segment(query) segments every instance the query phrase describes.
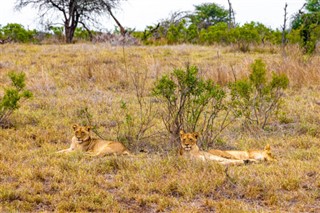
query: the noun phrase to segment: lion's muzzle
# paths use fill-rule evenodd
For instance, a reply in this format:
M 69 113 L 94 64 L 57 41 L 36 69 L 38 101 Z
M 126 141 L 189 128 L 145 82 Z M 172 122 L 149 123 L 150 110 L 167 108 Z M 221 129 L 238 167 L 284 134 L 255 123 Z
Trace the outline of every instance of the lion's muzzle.
M 191 145 L 187 144 L 189 145 L 184 145 L 184 150 L 189 151 L 191 150 Z

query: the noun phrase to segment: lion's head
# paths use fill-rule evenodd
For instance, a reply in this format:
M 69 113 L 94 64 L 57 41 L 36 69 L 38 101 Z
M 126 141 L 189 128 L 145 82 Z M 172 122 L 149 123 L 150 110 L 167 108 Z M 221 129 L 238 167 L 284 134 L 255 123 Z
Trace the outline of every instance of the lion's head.
M 199 135 L 198 133 L 184 133 L 184 132 L 182 129 L 180 132 L 180 140 L 181 146 L 184 151 L 188 151 L 192 150 L 196 145 L 197 147 L 197 139 Z
M 84 142 L 89 140 L 91 138 L 90 133 L 91 127 L 89 126 L 82 126 L 75 124 L 74 126 L 73 124 L 74 134 L 76 138 L 78 143 L 80 144 Z
M 264 149 L 264 157 L 266 161 L 277 161 L 274 157 L 271 151 L 270 145 L 268 144 L 267 144 Z

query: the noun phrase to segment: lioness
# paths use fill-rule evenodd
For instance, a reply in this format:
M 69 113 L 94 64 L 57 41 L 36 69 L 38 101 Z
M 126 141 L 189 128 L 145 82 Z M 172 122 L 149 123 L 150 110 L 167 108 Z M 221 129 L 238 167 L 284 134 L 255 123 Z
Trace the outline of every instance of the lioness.
M 265 150 L 250 150 L 246 151 L 226 150 L 217 150 L 213 149 L 208 151 L 209 153 L 223 157 L 230 159 L 236 159 L 240 160 L 253 159 L 259 161 L 276 161 L 271 152 L 271 149 L 269 144 L 267 144 L 264 149 Z
M 76 150 L 80 150 L 85 152 L 91 155 L 92 156 L 100 156 L 113 154 L 116 155 L 126 154 L 129 155 L 130 153 L 122 143 L 118 142 L 102 140 L 103 139 L 96 139 L 91 137 L 91 132 L 90 134 L 91 127 L 89 126 L 81 126 L 76 124 L 72 126 L 74 130 L 74 135 L 71 141 L 71 146 L 67 149 L 61 150 L 56 153 L 71 152 Z
M 209 153 L 208 152 L 200 151 L 199 146 L 198 148 L 197 143 L 198 133 L 185 133 L 182 129 L 180 132 L 180 144 L 181 146 L 179 151 L 179 155 L 191 158 L 198 159 L 205 161 L 207 160 L 216 161 L 221 164 L 226 165 L 241 165 L 249 162 L 250 160 L 229 159 Z

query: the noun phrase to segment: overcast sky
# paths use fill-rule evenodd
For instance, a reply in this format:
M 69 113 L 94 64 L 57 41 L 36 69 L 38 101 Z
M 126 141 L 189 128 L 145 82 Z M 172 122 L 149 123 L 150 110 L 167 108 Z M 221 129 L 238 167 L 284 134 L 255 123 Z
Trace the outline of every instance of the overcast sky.
M 115 11 L 115 15 L 123 26 L 133 28 L 137 30 L 144 30 L 147 25 L 154 25 L 160 20 L 169 17 L 172 12 L 177 11 L 194 11 L 194 5 L 198 5 L 202 3 L 214 2 L 222 6 L 226 9 L 228 8 L 228 0 L 161 0 L 127 0 L 122 3 L 119 10 Z M 284 7 L 285 3 L 288 2 L 288 16 L 290 17 L 301 8 L 305 1 L 306 0 L 231 0 L 232 6 L 236 14 L 235 13 L 236 22 L 242 24 L 252 21 L 260 22 L 269 27 L 272 27 L 273 29 L 280 28 L 283 23 Z M 14 6 L 15 0 L 1 0 L 0 13 L 0 24 L 3 26 L 9 23 L 19 23 L 30 29 L 38 28 L 37 25 L 39 21 L 37 18 L 37 10 L 32 8 L 26 8 L 19 11 L 14 11 Z M 106 23 L 102 24 L 102 28 L 106 28 L 112 30 L 115 24 L 112 19 L 107 19 Z

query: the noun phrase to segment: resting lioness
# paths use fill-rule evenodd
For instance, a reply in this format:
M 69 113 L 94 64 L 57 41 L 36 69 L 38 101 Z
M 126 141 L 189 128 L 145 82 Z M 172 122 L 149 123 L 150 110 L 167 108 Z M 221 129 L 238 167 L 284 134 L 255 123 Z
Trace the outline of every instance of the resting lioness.
M 269 144 L 267 144 L 264 149 L 265 150 L 250 150 L 246 151 L 226 150 L 217 150 L 213 149 L 208 151 L 209 153 L 223 157 L 230 159 L 236 159 L 240 160 L 253 159 L 259 161 L 276 161 L 271 152 L 271 149 Z
M 181 146 L 179 151 L 179 155 L 195 159 L 199 159 L 203 161 L 209 160 L 212 161 L 216 161 L 221 164 L 226 165 L 241 165 L 247 163 L 251 160 L 242 160 L 236 159 L 236 160 L 224 158 L 225 157 L 218 156 L 207 152 L 201 151 L 197 145 L 197 143 L 198 133 L 185 133 L 182 129 L 180 132 L 180 144 Z
M 122 143 L 118 142 L 102 140 L 103 139 L 98 139 L 92 138 L 90 133 L 91 127 L 87 126 L 73 125 L 74 133 L 74 135 L 72 139 L 71 144 L 69 148 L 57 152 L 59 153 L 76 151 L 74 150 L 80 150 L 85 152 L 93 156 L 100 156 L 113 154 L 116 155 L 126 154 L 129 155 L 130 153 Z

